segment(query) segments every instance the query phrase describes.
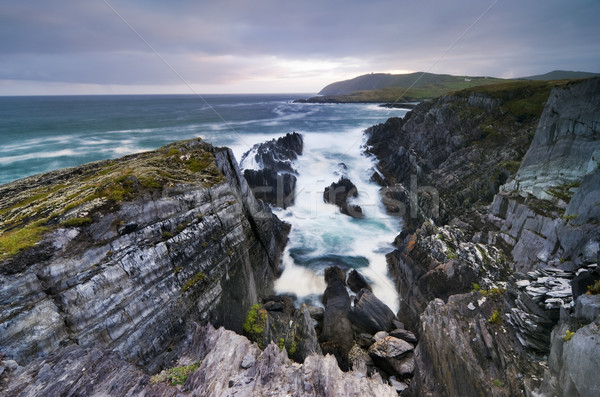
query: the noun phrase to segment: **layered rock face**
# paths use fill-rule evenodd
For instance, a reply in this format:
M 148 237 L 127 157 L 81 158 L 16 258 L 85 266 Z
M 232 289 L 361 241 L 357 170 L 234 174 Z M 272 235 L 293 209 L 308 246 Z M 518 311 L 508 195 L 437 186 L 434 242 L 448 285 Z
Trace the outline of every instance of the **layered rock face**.
M 29 231 L 31 221 L 38 219 L 45 231 L 38 243 L 17 253 L 4 253 L 0 269 L 0 347 L 2 353 L 22 366 L 67 346 L 77 345 L 81 349 L 100 348 L 100 355 L 117 353 L 127 361 L 154 371 L 177 356 L 177 346 L 188 321 L 210 322 L 241 332 L 243 320 L 250 306 L 271 292 L 273 281 L 279 271 L 279 256 L 286 241 L 288 227 L 276 218 L 263 203 L 255 199 L 240 172 L 230 150 L 215 148 L 199 140 L 170 145 L 156 151 L 54 172 L 1 186 L 4 237 L 10 237 L 15 230 Z
M 379 169 L 384 176 L 384 201 L 392 211 L 402 209 L 407 228 L 396 240 L 397 250 L 388 255 L 388 264 L 401 296 L 400 320 L 419 335 L 419 344 L 415 350 L 416 369 L 411 388 L 416 395 L 513 395 L 525 392 L 534 395 L 593 395 L 595 381 L 579 374 L 598 370 L 598 318 L 594 317 L 595 306 L 583 292 L 596 280 L 600 234 L 597 204 L 600 200 L 596 154 L 600 133 L 598 128 L 600 79 L 558 84 L 553 88 L 546 105 L 537 116 L 516 110 L 535 107 L 540 99 L 544 104 L 550 87 L 519 86 L 479 93 L 468 91 L 420 105 L 403 120 L 393 119 L 368 131 L 370 149 L 380 160 Z M 575 353 L 585 351 L 580 364 L 574 362 Z M 567 327 L 573 332 L 572 339 L 568 340 Z M 544 365 L 550 353 L 549 368 Z
M 513 181 L 505 186 L 505 190 L 510 191 L 518 190 L 521 195 L 531 194 L 540 199 L 553 200 L 560 199 L 553 190 L 562 185 L 580 182 L 583 176 L 597 169 L 600 158 L 600 141 L 597 136 L 600 129 L 600 79 L 591 79 L 585 84 L 571 84 L 563 89 L 553 90 L 537 128 L 536 134 L 519 170 Z

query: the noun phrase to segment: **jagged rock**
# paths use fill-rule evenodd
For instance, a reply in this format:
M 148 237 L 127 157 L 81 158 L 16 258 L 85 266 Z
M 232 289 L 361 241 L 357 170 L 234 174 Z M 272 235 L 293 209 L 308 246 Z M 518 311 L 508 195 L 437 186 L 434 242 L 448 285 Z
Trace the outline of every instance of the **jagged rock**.
M 416 369 L 411 388 L 420 395 L 444 395 L 451 396 L 496 395 L 500 396 L 519 395 L 524 388 L 524 378 L 518 374 L 526 374 L 540 378 L 542 369 L 526 355 L 510 327 L 503 327 L 506 331 L 500 330 L 488 321 L 495 307 L 491 300 L 483 300 L 473 312 L 467 308 L 468 303 L 478 298 L 475 293 L 450 296 L 447 304 L 440 299 L 433 300 L 422 315 L 419 343 L 415 350 Z M 503 388 L 491 388 L 494 380 L 503 384 Z
M 358 196 L 358 191 L 354 183 L 344 176 L 342 176 L 338 181 L 333 183 L 324 189 L 323 199 L 327 203 L 331 203 L 337 205 L 342 213 L 357 218 L 362 218 L 364 215 L 360 206 L 351 204 L 347 201 L 351 198 Z
M 294 160 L 303 153 L 303 140 L 301 135 L 295 132 L 291 132 L 282 137 L 258 144 L 254 145 L 252 149 L 243 154 L 240 163 L 241 167 L 245 169 L 263 169 L 281 172 L 296 173 L 291 163 Z
M 403 340 L 410 343 L 415 344 L 419 341 L 418 340 L 414 333 L 404 329 L 396 329 L 389 332 L 389 335 Z
M 521 194 L 530 193 L 540 199 L 553 200 L 565 198 L 552 193 L 553 188 L 580 180 L 584 175 L 597 168 L 597 163 L 600 158 L 600 136 L 598 127 L 600 120 L 600 78 L 594 78 L 577 83 L 554 88 L 546 104 L 534 137 L 514 181 L 506 186 L 506 190 L 514 190 L 518 188 Z M 563 209 L 566 204 L 563 199 L 563 204 L 558 203 Z
M 52 182 L 59 184 L 61 193 L 36 202 L 34 208 L 41 213 L 48 210 L 60 213 L 68 203 L 71 208 L 63 216 L 68 218 L 84 211 L 91 221 L 75 228 L 56 225 L 43 237 L 41 245 L 49 247 L 51 255 L 42 260 L 24 262 L 26 255 L 2 260 L 0 275 L 0 344 L 2 352 L 24 366 L 35 358 L 52 353 L 63 345 L 76 343 L 84 349 L 93 346 L 121 353 L 126 360 L 151 370 L 159 368 L 177 352 L 170 348 L 181 336 L 188 320 L 208 321 L 240 332 L 248 309 L 260 297 L 271 293 L 288 229 L 263 203 L 255 199 L 236 165 L 232 152 L 227 149 L 218 149 L 198 139 L 173 144 L 159 150 L 59 171 L 34 177 L 0 186 L 0 205 L 15 207 L 0 220 L 0 229 L 10 223 L 12 218 L 32 209 L 14 205 L 32 190 L 53 188 Z M 99 192 L 85 187 L 106 184 L 108 190 L 127 169 L 131 172 L 117 188 L 130 192 L 119 201 L 107 197 L 87 201 L 81 199 Z M 132 184 L 134 177 L 141 181 L 153 179 L 153 183 Z M 123 234 L 122 224 L 138 226 Z M 176 180 L 163 180 L 164 174 L 172 176 Z M 84 210 L 78 208 L 77 199 L 83 203 Z M 24 264 L 13 267 L 14 261 Z
M 28 368 L 9 377 L 7 388 L 2 391 L 11 396 L 20 397 L 35 395 L 85 395 L 124 396 L 144 395 L 149 397 L 168 396 L 197 396 L 218 397 L 226 395 L 254 396 L 273 395 L 292 395 L 301 397 L 326 396 L 355 396 L 390 397 L 397 396 L 395 389 L 353 371 L 346 373 L 340 371 L 333 356 L 310 355 L 303 365 L 294 363 L 275 344 L 271 344 L 263 351 L 243 337 L 222 328 L 216 330 L 210 326 L 204 328 L 190 324 L 177 366 L 200 363 L 199 367 L 187 377 L 183 386 L 175 387 L 164 381 L 153 381 L 137 367 L 130 364 L 116 353 L 72 345 L 48 357 L 35 360 Z
M 353 345 L 353 332 L 351 322 L 349 317 L 351 309 L 350 298 L 346 289 L 345 272 L 337 266 L 333 266 L 325 269 L 325 279 L 327 286 L 323 296 L 322 301 L 325 307 L 321 333 L 319 337 L 321 348 L 324 354 L 331 354 L 335 356 L 342 370 L 348 370 L 350 366 L 348 359 L 348 353 Z
M 600 380 L 596 375 L 600 367 L 598 359 L 600 355 L 600 345 L 598 338 L 600 327 L 597 321 L 579 328 L 574 324 L 567 321 L 559 323 L 552 333 L 552 350 L 548 359 L 549 372 L 545 377 L 545 381 L 540 388 L 535 390 L 538 395 L 545 396 L 556 396 L 554 395 L 589 397 L 596 396 L 600 386 Z M 567 330 L 574 332 L 567 341 L 565 337 Z
M 401 378 L 405 378 L 411 376 L 415 370 L 414 362 L 413 345 L 403 340 L 390 336 L 388 336 L 380 340 L 378 340 L 369 347 L 369 353 L 375 364 L 379 366 L 389 373 L 397 376 Z
M 279 173 L 272 169 L 263 169 L 259 170 L 245 169 L 244 176 L 251 188 L 256 198 L 257 198 L 281 208 L 286 208 L 294 203 L 295 188 L 297 179 L 294 175 L 287 173 Z
M 303 140 L 301 135 L 293 132 L 282 137 L 258 144 L 243 155 L 240 163 L 244 170 L 244 175 L 254 194 L 258 198 L 275 206 L 285 208 L 294 204 L 295 194 L 295 187 L 297 179 L 293 173 L 297 173 L 292 166 L 292 161 L 302 154 L 303 148 Z
M 350 315 L 350 319 L 353 325 L 364 332 L 374 334 L 379 331 L 392 331 L 395 327 L 394 320 L 398 320 L 396 316 L 387 305 L 382 302 L 370 291 L 366 289 L 362 289 L 356 296 L 354 300 L 354 305 Z
M 372 289 L 364 277 L 357 270 L 353 269 L 348 273 L 347 283 L 352 292 L 357 293 L 363 288 L 368 290 L 372 292 Z
M 448 225 L 440 227 L 435 226 L 432 222 L 426 222 L 412 234 L 408 234 L 398 241 L 399 248 L 386 256 L 391 275 L 396 281 L 396 288 L 401 293 L 399 319 L 411 330 L 418 330 L 419 315 L 425 308 L 430 300 L 436 297 L 446 299 L 453 294 L 470 291 L 473 287 L 473 283 L 483 283 L 479 275 L 486 274 L 488 280 L 482 288 L 491 288 L 493 279 L 498 279 L 502 276 L 506 261 L 504 254 L 497 248 L 467 241 L 462 229 Z
M 263 329 L 260 334 L 254 334 L 250 335 L 252 340 L 259 343 L 259 346 L 264 347 L 273 342 L 281 348 L 285 348 L 290 358 L 297 362 L 301 363 L 311 354 L 315 353 L 322 354 L 308 309 L 304 304 L 298 310 L 294 305 L 293 299 L 289 296 L 283 296 L 271 296 L 264 299 L 262 308 L 265 310 L 264 324 L 261 324 Z

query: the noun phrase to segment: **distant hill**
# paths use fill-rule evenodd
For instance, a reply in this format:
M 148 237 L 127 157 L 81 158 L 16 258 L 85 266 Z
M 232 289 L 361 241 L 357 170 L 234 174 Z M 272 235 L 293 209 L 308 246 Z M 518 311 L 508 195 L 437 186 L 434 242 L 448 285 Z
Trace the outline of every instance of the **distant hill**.
M 600 76 L 600 73 L 595 73 L 576 71 L 570 71 L 556 70 L 545 74 L 523 77 L 519 79 L 528 80 L 551 80 L 574 79 L 589 78 L 593 77 Z
M 522 77 L 518 79 L 504 79 L 489 77 L 459 76 L 444 74 L 436 74 L 421 72 L 406 74 L 373 73 L 359 76 L 352 79 L 335 82 L 326 86 L 320 91 L 318 96 L 307 99 L 301 99 L 297 102 L 330 103 L 386 103 L 390 106 L 394 106 L 399 103 L 416 102 L 437 97 L 455 91 L 493 84 L 533 80 L 545 81 L 588 78 L 600 75 L 595 73 L 557 70 L 541 75 Z
M 403 87 L 422 88 L 429 87 L 433 85 L 443 85 L 461 83 L 465 82 L 465 76 L 454 76 L 446 74 L 436 74 L 420 72 L 405 74 L 372 73 L 364 75 L 348 80 L 341 81 L 330 84 L 323 88 L 318 95 L 330 96 L 335 95 L 345 95 L 357 91 L 386 89 L 392 87 Z M 475 79 L 481 79 L 481 77 L 475 77 Z
M 503 82 L 508 80 L 488 77 L 455 76 L 446 74 L 436 74 L 420 72 L 406 74 L 395 74 L 375 73 L 364 75 L 348 80 L 336 82 L 328 85 L 319 92 L 319 96 L 299 101 L 305 102 L 328 103 L 326 102 L 352 103 L 367 102 L 371 103 L 394 102 L 400 101 L 407 102 L 434 98 L 447 93 L 467 88 Z

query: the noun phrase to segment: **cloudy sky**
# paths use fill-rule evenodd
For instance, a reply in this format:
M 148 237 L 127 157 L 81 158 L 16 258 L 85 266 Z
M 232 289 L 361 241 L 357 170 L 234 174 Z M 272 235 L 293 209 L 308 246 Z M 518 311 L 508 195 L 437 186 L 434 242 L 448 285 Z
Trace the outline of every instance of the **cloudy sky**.
M 400 73 L 410 71 L 505 77 L 515 77 L 546 73 L 556 69 L 600 72 L 600 0 L 463 0 L 459 1 L 433 0 L 223 0 L 219 1 L 191 0 L 156 1 L 144 0 L 0 0 L 0 95 L 43 94 L 182 93 L 263 93 L 270 92 L 315 93 L 328 83 L 372 72 Z

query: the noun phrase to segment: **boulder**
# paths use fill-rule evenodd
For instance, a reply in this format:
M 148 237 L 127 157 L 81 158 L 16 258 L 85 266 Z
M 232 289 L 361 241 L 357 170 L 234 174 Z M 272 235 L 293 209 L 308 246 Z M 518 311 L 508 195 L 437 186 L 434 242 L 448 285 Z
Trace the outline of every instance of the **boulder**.
M 150 377 L 138 367 L 126 361 L 116 352 L 72 345 L 46 357 L 38 358 L 23 370 L 8 376 L 1 395 L 12 396 L 32 396 L 36 395 L 57 396 L 175 396 L 188 397 L 195 396 L 218 397 L 228 395 L 244 396 L 291 395 L 298 397 L 308 397 L 333 395 L 343 397 L 359 396 L 370 397 L 397 397 L 397 391 L 380 380 L 368 379 L 360 372 L 345 373 L 340 370 L 333 357 L 314 354 L 309 356 L 303 364 L 295 364 L 273 343 L 262 350 L 242 336 L 222 328 L 202 327 L 190 322 L 186 337 L 182 343 L 182 355 L 167 368 L 178 368 L 177 373 L 184 373 L 181 369 L 195 365 L 186 377 L 181 376 L 184 385 L 175 386 L 159 375 Z
M 398 320 L 396 316 L 388 306 L 381 301 L 370 291 L 366 289 L 361 289 L 354 299 L 354 305 L 351 312 L 351 321 L 354 326 L 367 333 L 373 334 L 379 331 L 390 331 L 396 328 L 394 321 Z
M 358 190 L 352 181 L 343 175 L 338 181 L 325 188 L 323 196 L 325 202 L 337 205 L 342 213 L 357 218 L 363 218 L 364 216 L 361 206 L 349 204 L 348 200 L 353 197 L 358 197 Z
M 372 344 L 368 351 L 375 364 L 387 372 L 403 379 L 409 377 L 413 374 L 415 368 L 414 353 L 413 355 L 414 346 L 406 341 L 390 336 L 388 336 Z
M 591 323 L 600 318 L 600 295 L 589 295 L 585 294 L 580 296 L 579 296 L 575 302 L 573 317 L 583 323 Z
M 403 340 L 410 343 L 415 344 L 419 341 L 418 340 L 416 336 L 410 331 L 403 329 L 396 329 L 389 332 L 389 335 Z
M 327 286 L 323 296 L 322 301 L 325 307 L 321 333 L 319 337 L 321 348 L 324 354 L 331 354 L 335 356 L 341 369 L 347 371 L 350 367 L 348 354 L 354 343 L 352 326 L 349 317 L 351 309 L 350 298 L 346 289 L 345 277 L 345 273 L 340 267 L 334 266 L 326 269 L 325 274 L 325 279 Z

